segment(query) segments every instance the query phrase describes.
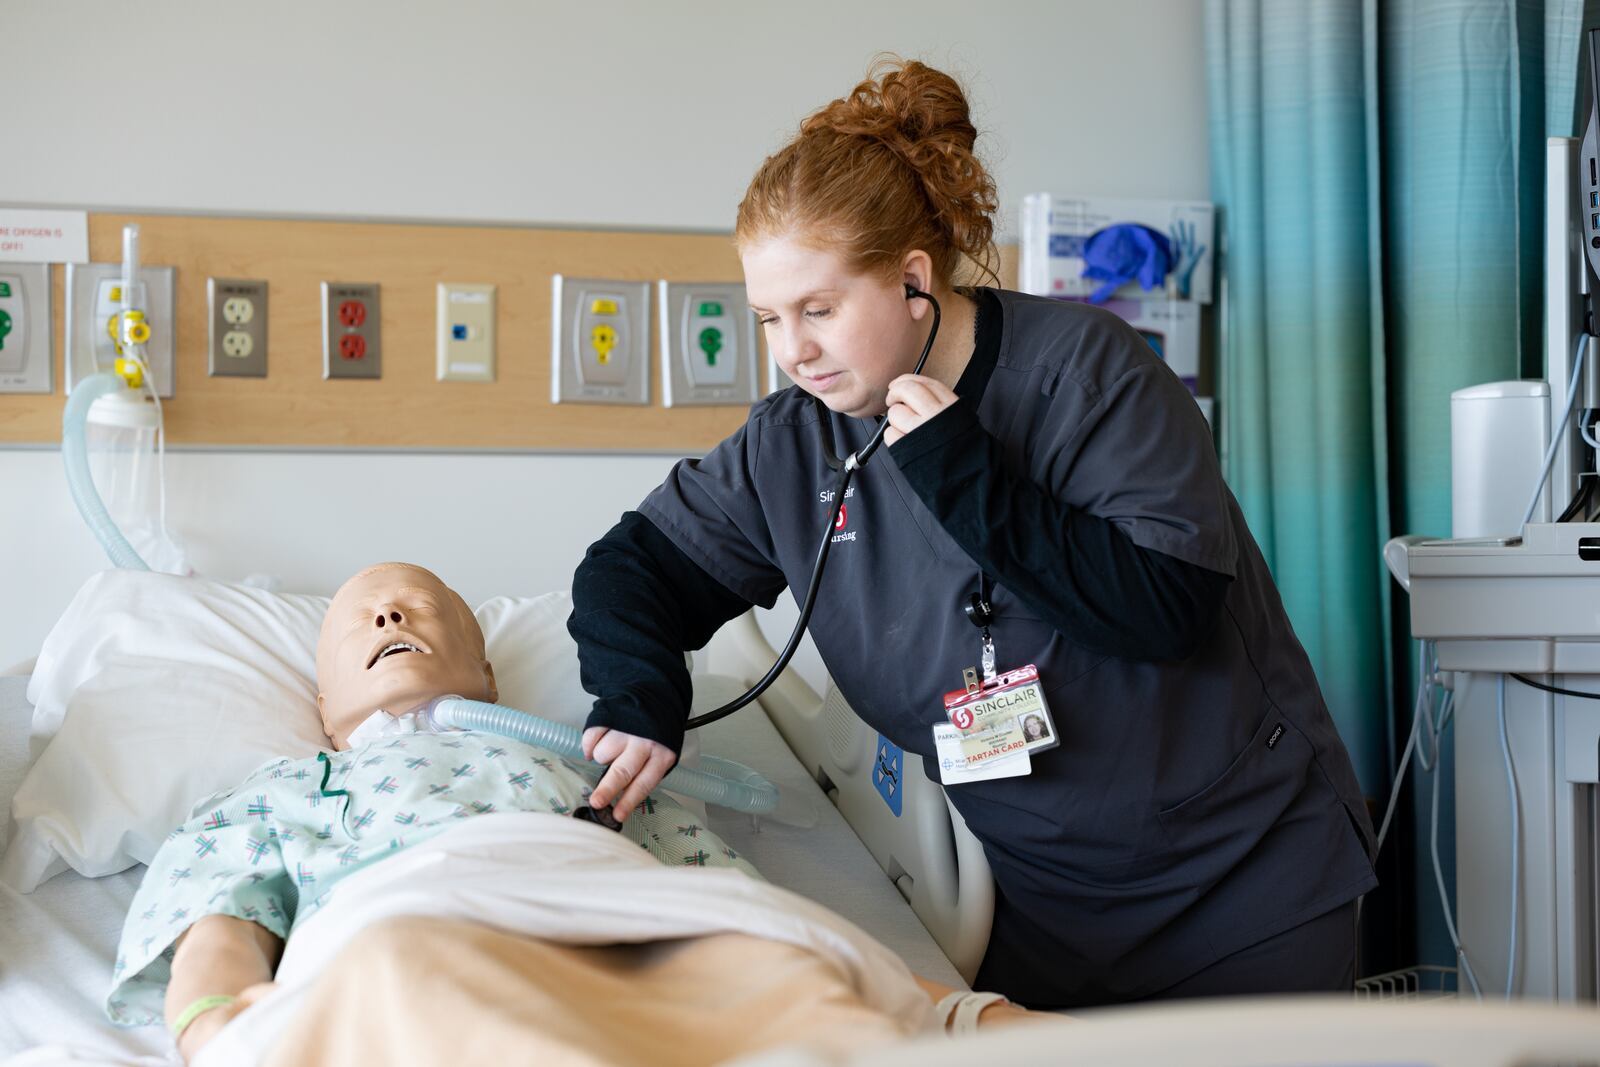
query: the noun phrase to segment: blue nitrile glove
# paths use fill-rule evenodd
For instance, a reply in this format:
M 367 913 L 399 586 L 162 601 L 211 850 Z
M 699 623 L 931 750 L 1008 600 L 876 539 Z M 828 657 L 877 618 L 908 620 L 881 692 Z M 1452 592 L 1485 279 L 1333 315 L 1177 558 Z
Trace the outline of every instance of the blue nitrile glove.
M 1144 225 L 1135 223 L 1119 223 L 1101 229 L 1090 236 L 1085 242 L 1083 250 L 1084 268 L 1081 276 L 1106 282 L 1088 298 L 1094 303 L 1102 303 L 1125 282 L 1137 278 L 1145 291 L 1163 283 L 1172 265 L 1173 258 L 1170 242 L 1166 236 Z

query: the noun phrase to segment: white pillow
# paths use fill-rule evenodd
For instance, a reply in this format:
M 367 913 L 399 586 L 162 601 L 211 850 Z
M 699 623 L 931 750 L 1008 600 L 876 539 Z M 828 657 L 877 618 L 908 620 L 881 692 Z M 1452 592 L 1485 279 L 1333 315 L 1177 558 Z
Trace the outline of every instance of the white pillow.
M 68 866 L 88 876 L 107 875 L 150 860 L 168 832 L 185 820 L 195 799 L 231 787 L 268 758 L 310 756 L 328 744 L 315 703 L 315 642 L 329 600 L 151 572 L 109 570 L 89 578 L 45 640 L 28 687 L 34 710 L 31 742 L 39 755 L 12 800 L 10 844 L 0 863 L 0 881 L 26 893 Z
M 268 758 L 310 756 L 328 745 L 315 704 L 315 643 L 329 599 L 148 572 L 116 570 L 98 573 L 85 584 L 46 639 L 27 692 L 34 705 L 33 744 L 43 749 L 13 798 L 10 843 L 0 863 L 0 881 L 26 893 L 68 866 L 90 877 L 113 873 L 151 859 L 169 831 L 187 819 L 194 801 L 231 788 Z M 558 592 L 530 598 L 494 598 L 477 611 L 503 703 L 581 728 L 594 701 L 579 685 L 575 643 L 565 630 L 571 596 Z M 684 765 L 698 764 L 698 738 L 685 744 Z
M 69 867 L 89 877 L 111 874 L 152 858 L 168 832 L 184 821 L 197 798 L 234 786 L 265 761 L 279 756 L 308 757 L 327 745 L 311 694 L 293 692 L 207 665 L 179 665 L 170 661 L 117 665 L 92 676 L 70 699 L 65 719 L 13 797 L 11 842 L 0 862 L 0 881 L 24 893 Z
M 250 686 L 261 685 L 266 688 L 254 705 L 277 717 L 292 712 L 310 715 L 320 732 L 320 719 L 315 710 L 315 642 L 330 599 L 325 597 L 283 594 L 195 578 L 129 570 L 107 570 L 94 575 L 84 584 L 45 640 L 30 680 L 27 698 L 35 705 L 32 733 L 36 744 L 58 732 L 74 694 L 95 675 L 136 665 L 163 665 L 176 670 L 206 668 Z

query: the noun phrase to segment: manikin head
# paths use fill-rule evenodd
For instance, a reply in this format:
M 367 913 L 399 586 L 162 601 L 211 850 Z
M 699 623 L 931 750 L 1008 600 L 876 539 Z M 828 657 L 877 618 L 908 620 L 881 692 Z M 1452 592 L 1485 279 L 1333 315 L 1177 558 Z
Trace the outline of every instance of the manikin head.
M 317 650 L 318 704 L 325 730 L 337 749 L 349 748 L 348 737 L 355 728 L 380 709 L 399 716 L 445 694 L 492 702 L 498 695 L 481 628 L 464 600 L 429 570 L 405 563 L 384 563 L 365 569 L 347 581 L 334 596 L 322 625 Z

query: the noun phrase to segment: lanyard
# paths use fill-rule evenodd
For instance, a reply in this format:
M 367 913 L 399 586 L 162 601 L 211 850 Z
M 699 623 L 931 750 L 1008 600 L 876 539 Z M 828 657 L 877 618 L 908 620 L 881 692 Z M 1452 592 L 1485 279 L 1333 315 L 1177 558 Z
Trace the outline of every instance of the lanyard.
M 980 629 L 982 645 L 980 665 L 984 685 L 993 682 L 997 676 L 995 648 L 990 629 L 994 617 L 989 597 L 989 577 L 980 569 L 979 576 L 979 590 L 969 596 L 968 602 L 963 609 L 969 620 Z

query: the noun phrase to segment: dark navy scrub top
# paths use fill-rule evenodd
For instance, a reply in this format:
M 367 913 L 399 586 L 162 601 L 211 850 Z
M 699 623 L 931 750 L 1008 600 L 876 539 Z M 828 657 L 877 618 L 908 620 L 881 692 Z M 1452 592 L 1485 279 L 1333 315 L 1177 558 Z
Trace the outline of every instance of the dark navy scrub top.
M 999 670 L 1037 663 L 1061 744 L 1033 756 L 1031 775 L 948 787 L 948 794 L 986 850 L 998 887 L 994 933 L 976 984 L 1035 1007 L 1087 1006 L 1153 995 L 1230 954 L 1332 910 L 1373 887 L 1371 831 L 1356 778 L 1258 548 L 1220 472 L 1207 425 L 1185 387 L 1129 325 L 1101 308 L 978 289 L 980 343 L 956 391 L 963 399 L 876 456 L 855 478 L 808 628 L 838 688 L 865 722 L 923 760 L 930 779 L 939 780 L 930 728 L 944 718 L 942 698 L 979 659 L 980 638 L 962 608 L 980 588 L 992 602 Z M 803 596 L 837 476 L 824 457 L 818 405 L 796 387 L 754 405 L 745 426 L 699 461 L 683 461 L 638 510 L 701 570 L 744 603 L 771 603 L 784 586 Z M 1218 576 L 1220 605 L 1190 647 L 1142 656 L 1112 654 L 1092 636 L 1100 623 L 1082 605 L 1052 604 L 1030 578 L 1041 552 L 1067 553 L 1057 533 L 984 512 L 982 478 L 930 485 L 922 465 L 984 452 L 1053 509 L 1096 518 L 1134 551 Z M 866 444 L 875 423 L 826 412 L 839 456 Z M 963 541 L 994 563 L 987 575 L 924 501 L 931 501 Z M 631 728 L 628 715 L 606 716 L 604 695 L 589 723 Z M 1040 616 L 1080 620 L 1072 640 Z

